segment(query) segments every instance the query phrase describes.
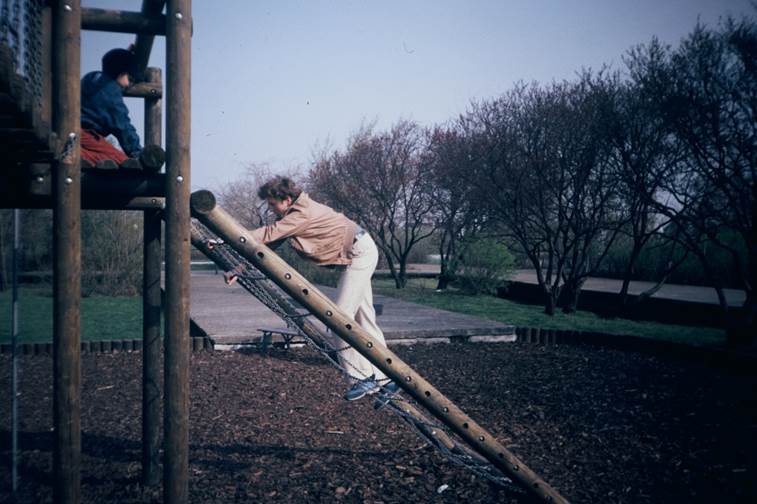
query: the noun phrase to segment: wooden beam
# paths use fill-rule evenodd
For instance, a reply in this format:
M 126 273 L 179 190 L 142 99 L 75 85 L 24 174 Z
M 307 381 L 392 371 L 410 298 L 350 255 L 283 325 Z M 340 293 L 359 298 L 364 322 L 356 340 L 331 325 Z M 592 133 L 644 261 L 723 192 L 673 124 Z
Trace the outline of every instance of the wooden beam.
M 130 86 L 123 91 L 123 96 L 127 97 L 146 98 L 152 99 L 162 98 L 162 83 L 141 82 Z
M 191 28 L 192 16 L 190 0 L 169 0 L 167 6 L 166 59 L 167 76 L 166 87 L 166 121 L 167 143 L 165 233 L 165 280 L 166 302 L 165 307 L 164 442 L 164 476 L 163 480 L 164 502 L 168 504 L 188 503 L 188 430 L 189 408 L 189 355 L 190 253 L 190 222 L 189 199 L 190 190 L 191 62 Z
M 208 191 L 196 191 L 191 198 L 192 214 L 279 286 L 297 302 L 305 307 L 331 330 L 383 372 L 435 417 L 444 423 L 470 446 L 504 474 L 541 501 L 566 504 L 567 500 L 501 444 L 490 434 L 384 345 L 379 342 L 293 268 L 266 246 L 259 242 L 227 213 L 216 205 L 215 197 Z
M 163 198 L 165 194 L 165 175 L 160 173 L 145 174 L 141 172 L 127 172 L 119 170 L 110 172 L 102 170 L 91 170 L 80 174 L 78 178 L 81 182 L 81 192 L 87 199 L 101 194 L 102 198 L 122 199 L 120 200 L 142 197 Z M 9 180 L 9 174 L 0 172 L 0 182 L 7 185 L 4 191 L 0 191 L 9 197 L 13 197 L 13 192 L 25 192 L 29 187 L 18 186 L 18 181 L 12 188 L 14 180 Z M 32 183 L 45 183 L 44 178 L 54 177 L 54 170 L 47 173 L 38 170 L 28 175 Z M 30 192 L 42 196 L 51 196 L 50 191 L 37 189 Z M 41 176 L 42 180 L 38 180 Z
M 144 212 L 143 279 L 143 375 L 142 412 L 142 483 L 146 486 L 154 486 L 160 482 L 159 459 L 160 440 L 161 358 L 161 267 L 162 263 L 161 246 L 162 212 L 153 210 Z M 161 129 L 162 121 L 161 100 L 157 97 L 144 100 L 145 145 L 161 145 Z M 148 68 L 145 74 L 147 83 L 162 86 L 161 70 L 157 68 Z
M 106 173 L 91 171 L 81 174 L 80 202 L 83 209 L 141 210 L 160 209 L 164 208 L 165 174 L 122 173 L 118 172 Z M 53 196 L 53 183 L 54 173 L 49 164 L 39 163 L 28 167 L 21 165 L 0 165 L 0 208 L 52 208 Z
M 89 198 L 85 193 L 82 197 L 81 210 L 88 210 L 140 211 L 162 211 L 165 207 L 165 203 L 163 198 L 153 197 L 139 197 L 120 199 L 99 195 L 94 195 Z M 0 208 L 39 209 L 48 209 L 53 208 L 53 199 L 49 196 L 30 194 L 0 199 Z
M 165 35 L 166 25 L 166 21 L 165 16 L 158 14 L 151 16 L 147 16 L 140 12 L 135 12 L 89 8 L 82 9 L 81 26 L 83 30 L 112 32 L 154 35 Z
M 136 56 L 137 64 L 137 74 L 135 80 L 143 80 L 143 75 L 149 63 L 149 58 L 152 48 L 154 40 L 154 35 L 138 34 L 136 38 L 134 51 Z M 153 17 L 162 13 L 165 5 L 165 0 L 143 0 L 142 4 L 141 13 L 148 17 Z
M 80 217 L 81 183 L 79 166 L 80 150 L 80 43 L 81 12 L 79 0 L 53 2 L 53 125 L 57 136 L 65 141 L 61 157 L 53 171 L 54 210 L 53 215 L 54 250 L 53 277 L 53 390 L 54 454 L 53 461 L 54 483 L 53 499 L 56 503 L 75 504 L 80 502 L 81 440 L 80 406 L 81 401 L 80 339 L 81 257 L 81 224 Z

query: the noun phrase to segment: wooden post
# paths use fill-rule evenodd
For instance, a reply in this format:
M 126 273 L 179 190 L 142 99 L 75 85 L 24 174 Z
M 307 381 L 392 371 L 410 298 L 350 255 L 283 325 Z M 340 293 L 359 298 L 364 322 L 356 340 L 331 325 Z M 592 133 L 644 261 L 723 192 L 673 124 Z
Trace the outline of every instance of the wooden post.
M 154 35 L 140 34 L 136 36 L 134 52 L 135 52 L 137 63 L 137 74 L 136 79 L 141 80 L 140 75 L 146 70 L 154 39 Z M 159 16 L 163 11 L 166 1 L 164 0 L 143 0 L 142 4 L 141 13 L 148 17 Z
M 189 204 L 190 182 L 190 141 L 191 107 L 190 97 L 191 55 L 191 0 L 169 0 L 167 9 L 166 56 L 167 77 L 166 82 L 166 104 L 167 158 L 165 228 L 166 252 L 165 265 L 165 375 L 164 422 L 165 430 L 164 453 L 164 503 L 188 503 L 188 464 L 189 360 L 190 252 L 190 213 Z
M 142 420 L 142 484 L 148 486 L 156 485 L 160 481 L 159 462 L 160 434 L 161 360 L 160 322 L 161 318 L 161 212 L 157 210 L 148 210 L 144 212 L 143 279 L 143 397 Z M 161 99 L 145 99 L 145 145 L 161 145 Z M 148 82 L 162 84 L 160 68 L 148 68 L 145 76 Z
M 80 422 L 80 311 L 81 273 L 80 172 L 79 168 L 80 150 L 80 0 L 54 1 L 53 10 L 53 126 L 59 140 L 59 155 L 64 154 L 56 164 L 53 175 L 54 209 L 54 273 L 53 277 L 54 313 L 53 328 L 54 356 L 53 360 L 54 386 L 54 502 L 59 503 L 78 503 L 80 499 L 81 435 Z
M 248 260 L 341 338 L 382 371 L 437 418 L 443 422 L 503 473 L 539 499 L 549 502 L 564 503 L 569 502 L 503 446 L 491 435 L 386 347 L 377 341 L 306 279 L 267 247 L 253 238 L 251 234 L 216 204 L 214 195 L 208 191 L 197 191 L 191 197 L 192 212 L 198 219 Z
M 136 33 L 154 35 L 165 35 L 165 18 L 159 14 L 152 16 L 146 16 L 139 12 L 133 12 L 90 8 L 86 8 L 82 10 L 82 29 L 87 30 L 126 33 Z

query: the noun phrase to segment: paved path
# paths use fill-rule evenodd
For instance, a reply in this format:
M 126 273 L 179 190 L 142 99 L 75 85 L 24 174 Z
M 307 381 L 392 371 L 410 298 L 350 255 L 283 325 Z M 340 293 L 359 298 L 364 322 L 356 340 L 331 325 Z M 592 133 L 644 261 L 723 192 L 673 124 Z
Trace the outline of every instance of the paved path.
M 717 294 L 712 287 L 675 284 L 665 284 L 652 297 L 713 304 L 718 304 Z M 622 285 L 622 280 L 591 277 L 585 283 L 582 290 L 619 293 Z M 724 289 L 727 301 L 732 306 L 742 306 L 745 300 L 745 291 L 736 289 Z M 511 280 L 526 283 L 537 284 L 536 274 L 534 270 L 527 270 L 515 270 Z M 427 264 L 409 264 L 408 273 L 431 274 L 439 274 L 439 266 Z M 639 294 L 653 287 L 655 283 L 642 281 L 632 281 L 629 286 L 629 294 Z M 389 274 L 388 270 L 380 270 L 376 273 Z
M 239 285 L 225 286 L 222 275 L 211 272 L 193 272 L 191 290 L 191 316 L 196 323 L 220 344 L 236 344 L 253 341 L 260 336 L 259 327 L 284 328 L 287 325 Z M 383 305 L 383 314 L 377 319 L 389 344 L 415 343 L 421 340 L 427 342 L 448 342 L 453 339 L 462 337 L 471 340 L 514 340 L 514 328 L 506 324 L 402 301 L 384 296 L 376 296 L 373 302 Z M 334 289 L 323 287 L 323 291 L 333 298 Z

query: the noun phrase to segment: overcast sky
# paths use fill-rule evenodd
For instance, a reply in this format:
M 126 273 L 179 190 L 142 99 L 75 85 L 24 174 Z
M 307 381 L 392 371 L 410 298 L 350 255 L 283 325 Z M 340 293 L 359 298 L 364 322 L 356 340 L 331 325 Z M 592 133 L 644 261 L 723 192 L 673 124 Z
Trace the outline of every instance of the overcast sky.
M 631 46 L 649 41 L 654 35 L 673 46 L 692 30 L 698 19 L 713 27 L 722 15 L 756 15 L 750 0 L 630 0 L 370 1 L 195 0 L 193 4 L 194 31 L 192 49 L 192 188 L 214 188 L 241 176 L 249 163 L 269 163 L 274 170 L 286 171 L 292 167 L 308 168 L 314 147 L 327 143 L 341 149 L 350 133 L 364 121 L 376 120 L 379 129 L 386 129 L 401 118 L 427 125 L 442 123 L 465 111 L 471 100 L 495 97 L 510 89 L 515 82 L 570 79 L 583 67 L 598 68 L 605 64 L 622 69 L 621 57 Z M 134 35 L 82 32 L 82 74 L 99 68 L 101 55 L 112 47 L 127 47 L 134 39 Z M 107 1 L 82 1 L 83 6 L 136 11 L 142 6 L 139 0 Z M 157 37 L 149 65 L 164 68 L 165 46 L 162 37 Z M 142 100 L 127 99 L 133 122 L 142 136 Z

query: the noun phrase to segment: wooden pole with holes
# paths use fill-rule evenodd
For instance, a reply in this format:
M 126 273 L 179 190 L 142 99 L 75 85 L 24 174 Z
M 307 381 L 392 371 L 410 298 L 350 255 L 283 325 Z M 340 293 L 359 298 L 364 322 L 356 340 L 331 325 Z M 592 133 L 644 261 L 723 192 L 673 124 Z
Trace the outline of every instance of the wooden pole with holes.
M 398 407 L 404 412 L 418 421 L 415 426 L 422 431 L 426 436 L 435 440 L 449 450 L 454 450 L 457 445 L 444 431 L 430 426 L 430 422 L 423 413 L 409 402 L 403 401 Z M 297 311 L 288 304 L 283 304 L 284 312 L 293 316 L 292 321 L 305 335 L 323 348 L 326 347 L 327 338 L 315 324 L 303 317 L 297 317 Z M 199 232 L 192 229 L 191 240 L 193 246 L 224 271 L 228 271 L 236 265 L 220 260 L 213 252 L 213 248 L 203 240 Z M 276 291 L 267 292 L 277 303 L 281 303 L 280 292 Z
M 168 0 L 166 15 L 166 127 L 165 246 L 165 305 L 164 428 L 163 497 L 166 504 L 185 503 L 189 501 L 188 488 L 189 377 L 190 351 L 189 329 L 190 285 L 190 148 L 191 114 L 190 86 L 191 72 L 191 35 L 192 17 L 190 0 Z
M 378 342 L 352 319 L 343 312 L 328 298 L 269 248 L 252 237 L 250 233 L 221 208 L 217 206 L 214 195 L 209 191 L 196 191 L 191 198 L 191 206 L 193 215 L 242 255 L 298 302 L 305 307 L 342 339 L 349 344 L 396 383 L 426 409 L 445 424 L 504 474 L 533 495 L 546 502 L 565 503 L 569 502 L 502 445 L 491 435 L 385 346 Z
M 58 160 L 53 167 L 53 223 L 54 245 L 53 280 L 53 373 L 54 377 L 53 394 L 54 440 L 53 445 L 54 499 L 56 503 L 72 504 L 80 502 L 81 436 L 80 306 L 81 288 L 81 180 L 79 167 L 80 151 L 80 2 L 75 0 L 53 2 L 53 12 L 53 100 L 52 117 L 54 130 L 59 140 Z

